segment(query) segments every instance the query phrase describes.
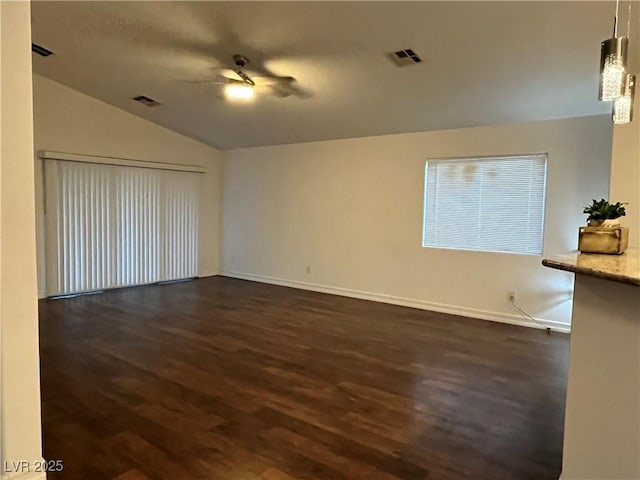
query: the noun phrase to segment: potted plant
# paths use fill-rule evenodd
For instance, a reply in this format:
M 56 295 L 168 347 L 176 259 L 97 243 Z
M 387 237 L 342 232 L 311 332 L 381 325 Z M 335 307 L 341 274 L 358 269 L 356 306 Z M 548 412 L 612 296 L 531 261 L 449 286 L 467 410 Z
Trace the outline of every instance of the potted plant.
M 619 202 L 611 204 L 603 198 L 599 201 L 593 199 L 591 205 L 588 205 L 584 208 L 583 213 L 588 214 L 587 222 L 590 227 L 597 227 L 610 228 L 620 226 L 620 218 L 626 215 L 625 207 Z
M 612 204 L 604 199 L 598 201 L 593 199 L 592 204 L 587 205 L 582 212 L 588 214 L 588 226 L 579 228 L 579 233 L 578 250 L 584 253 L 611 254 L 622 254 L 628 248 L 628 228 L 620 225 L 620 218 L 626 215 L 625 207 L 619 202 Z

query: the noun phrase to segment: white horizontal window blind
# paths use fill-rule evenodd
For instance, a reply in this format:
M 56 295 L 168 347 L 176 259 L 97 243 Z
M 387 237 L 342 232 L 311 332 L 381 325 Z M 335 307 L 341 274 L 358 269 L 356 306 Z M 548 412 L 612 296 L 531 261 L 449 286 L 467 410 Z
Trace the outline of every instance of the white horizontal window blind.
M 47 282 L 49 295 L 69 294 L 193 277 L 197 275 L 199 173 L 65 161 L 47 160 L 46 167 L 47 209 Z
M 423 246 L 430 247 L 530 254 L 542 254 L 547 155 L 536 155 L 505 157 L 430 160 L 426 163 L 425 174 L 424 217 Z

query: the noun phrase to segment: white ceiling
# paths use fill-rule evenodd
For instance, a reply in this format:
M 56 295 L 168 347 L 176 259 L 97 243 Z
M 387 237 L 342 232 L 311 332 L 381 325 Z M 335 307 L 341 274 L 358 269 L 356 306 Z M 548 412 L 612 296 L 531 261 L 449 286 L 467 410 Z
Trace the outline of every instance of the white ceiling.
M 230 148 L 452 128 L 606 113 L 611 106 L 596 102 L 600 41 L 610 36 L 615 2 L 130 2 L 45 2 L 32 2 L 33 41 L 56 53 L 48 58 L 33 55 L 35 72 L 144 118 L 223 150 Z M 238 105 L 220 99 L 213 86 L 190 82 L 215 78 L 217 69 L 227 65 L 233 53 L 240 53 L 277 75 L 293 75 L 310 94 L 309 98 L 259 98 L 254 103 Z M 397 69 L 383 53 L 413 47 L 424 59 L 424 63 Z M 132 101 L 131 97 L 143 94 L 162 102 L 162 106 L 150 108 Z M 637 15 L 640 3 L 636 1 L 634 29 L 640 26 Z

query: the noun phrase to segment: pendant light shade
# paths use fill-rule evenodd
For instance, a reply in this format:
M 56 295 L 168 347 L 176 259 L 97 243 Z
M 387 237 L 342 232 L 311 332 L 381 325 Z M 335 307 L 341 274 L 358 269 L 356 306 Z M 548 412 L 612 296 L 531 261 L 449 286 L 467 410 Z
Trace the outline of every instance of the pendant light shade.
M 628 45 L 628 37 L 613 37 L 601 42 L 600 78 L 599 95 L 599 100 L 604 101 L 612 101 L 623 95 L 625 83 Z
M 614 124 L 623 124 L 630 123 L 633 119 L 633 110 L 635 91 L 636 76 L 631 74 L 625 75 L 625 81 L 623 87 L 623 94 L 614 101 L 612 119 Z

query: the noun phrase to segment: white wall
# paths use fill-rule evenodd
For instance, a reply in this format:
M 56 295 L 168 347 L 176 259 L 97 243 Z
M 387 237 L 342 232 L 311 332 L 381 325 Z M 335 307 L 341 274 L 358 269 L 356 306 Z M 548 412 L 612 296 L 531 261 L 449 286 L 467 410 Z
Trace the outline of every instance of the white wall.
M 586 222 L 581 208 L 593 198 L 608 197 L 612 128 L 608 116 L 571 119 L 497 126 L 232 150 L 225 153 L 223 220 L 223 271 L 229 275 L 411 305 L 486 318 L 516 322 L 521 319 L 507 302 L 507 289 L 516 289 L 521 306 L 537 317 L 566 325 L 570 322 L 573 275 L 541 267 L 539 256 L 428 249 L 421 246 L 424 165 L 428 158 L 549 152 L 545 239 L 545 256 L 577 248 L 577 228 Z
M 39 368 L 35 231 L 33 150 L 33 120 L 32 116 L 30 2 L 2 2 L 0 3 L 1 59 L 1 126 L 0 247 L 1 351 L 2 355 L 0 392 L 1 412 L 1 459 L 2 479 L 9 478 L 12 462 L 27 461 L 33 469 L 41 458 L 40 397 Z M 45 477 L 41 474 L 28 477 L 33 479 Z
M 630 228 L 630 246 L 640 247 L 640 89 L 636 89 L 634 117 L 633 122 L 623 125 L 614 125 L 613 130 L 613 143 L 611 165 L 610 199 L 614 201 L 628 202 L 626 208 L 627 214 L 623 219 L 623 224 Z
M 220 151 L 128 113 L 41 76 L 33 75 L 35 151 L 46 150 L 153 161 L 206 166 L 208 170 L 203 176 L 200 225 L 199 260 L 199 274 L 203 276 L 219 274 L 221 193 L 220 183 L 222 162 Z M 36 186 L 39 292 L 42 297 L 46 289 L 44 232 L 42 160 L 36 157 Z

